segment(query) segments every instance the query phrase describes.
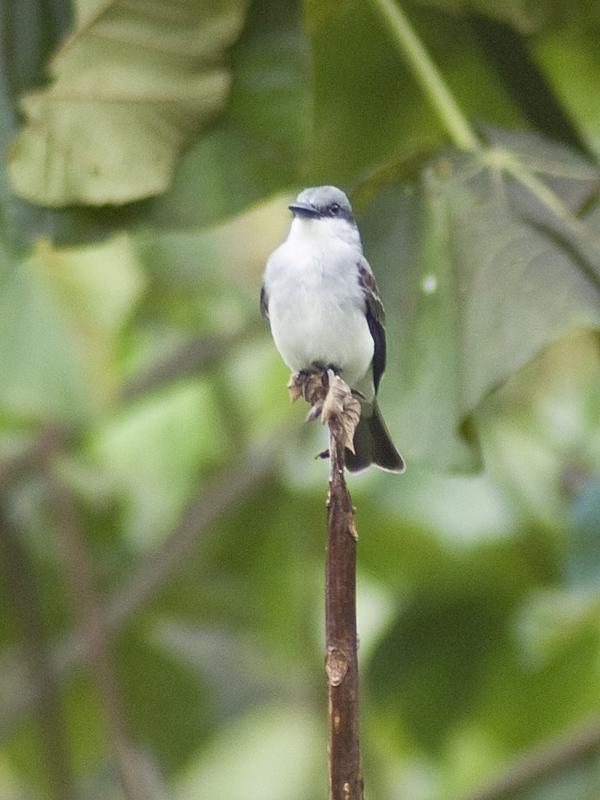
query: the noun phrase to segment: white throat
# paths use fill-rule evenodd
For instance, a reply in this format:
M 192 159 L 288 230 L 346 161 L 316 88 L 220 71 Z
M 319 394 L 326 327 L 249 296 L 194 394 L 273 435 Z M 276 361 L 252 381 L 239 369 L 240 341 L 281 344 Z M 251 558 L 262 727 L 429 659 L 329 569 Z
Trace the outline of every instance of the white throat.
M 295 216 L 292 222 L 287 242 L 306 245 L 311 241 L 317 246 L 325 246 L 329 243 L 333 244 L 337 240 L 343 242 L 355 249 L 362 255 L 362 246 L 357 226 L 350 224 L 346 219 L 331 217 L 324 217 L 316 218 Z

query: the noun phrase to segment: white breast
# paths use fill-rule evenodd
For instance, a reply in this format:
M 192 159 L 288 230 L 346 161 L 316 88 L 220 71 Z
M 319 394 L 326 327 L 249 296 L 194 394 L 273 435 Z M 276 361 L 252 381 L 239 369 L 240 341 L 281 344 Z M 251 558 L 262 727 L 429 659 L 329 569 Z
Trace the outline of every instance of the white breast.
M 365 315 L 365 300 L 358 282 L 358 262 L 361 250 L 336 236 L 332 236 L 325 223 L 319 220 L 307 220 L 295 219 L 287 241 L 273 253 L 267 264 L 264 282 L 269 301 L 269 317 L 274 341 L 286 364 L 294 371 L 310 368 L 314 362 L 335 365 L 349 384 L 354 387 L 365 376 L 371 364 L 374 346 Z

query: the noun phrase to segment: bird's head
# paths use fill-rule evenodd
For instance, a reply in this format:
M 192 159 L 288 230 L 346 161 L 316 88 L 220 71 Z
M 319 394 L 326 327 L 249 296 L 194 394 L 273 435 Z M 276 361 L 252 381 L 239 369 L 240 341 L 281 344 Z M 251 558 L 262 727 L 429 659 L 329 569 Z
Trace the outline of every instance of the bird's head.
M 352 207 L 345 193 L 336 187 L 332 186 L 320 186 L 307 188 L 300 192 L 296 200 L 288 206 L 294 216 L 293 226 L 297 226 L 306 234 L 310 234 L 336 237 L 354 245 L 360 246 L 360 239 L 357 227 L 353 217 Z

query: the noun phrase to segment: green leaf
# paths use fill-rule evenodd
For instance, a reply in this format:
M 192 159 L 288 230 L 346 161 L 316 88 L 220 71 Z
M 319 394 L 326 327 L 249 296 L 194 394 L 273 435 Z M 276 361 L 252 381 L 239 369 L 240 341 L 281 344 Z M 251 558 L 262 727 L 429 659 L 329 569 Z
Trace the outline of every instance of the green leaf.
M 423 173 L 416 211 L 397 188 L 384 191 L 369 210 L 363 230 L 366 250 L 378 277 L 387 310 L 390 362 L 383 398 L 395 386 L 396 406 L 388 416 L 398 440 L 404 443 L 407 456 L 439 465 L 469 466 L 469 452 L 458 438 L 459 427 L 489 393 L 553 342 L 574 328 L 600 328 L 600 247 L 595 233 L 570 211 L 592 196 L 599 176 L 593 167 L 570 151 L 529 134 L 512 134 L 499 145 L 477 156 L 451 155 L 434 163 Z M 419 239 L 414 241 L 414 227 L 420 228 Z
M 301 800 L 318 796 L 316 787 L 322 785 L 317 771 L 321 765 L 317 749 L 321 734 L 320 728 L 310 710 L 297 703 L 294 707 L 274 706 L 260 708 L 235 720 L 215 736 L 209 748 L 203 752 L 188 771 L 175 794 L 176 800 L 195 800 L 198 796 L 218 797 L 224 800 L 238 800 L 241 796 L 249 800 Z
M 194 750 L 207 736 L 213 724 L 207 688 L 199 677 L 183 667 L 168 653 L 147 642 L 144 632 L 138 629 L 121 638 L 115 651 L 115 659 L 120 666 L 119 674 L 133 733 L 140 743 L 157 757 L 164 772 L 171 773 L 185 764 Z
M 596 635 L 598 612 L 600 608 L 600 598 L 595 591 L 570 590 L 555 589 L 543 591 L 532 592 L 518 614 L 516 621 L 516 630 L 520 642 L 522 655 L 536 668 L 548 663 L 559 654 L 572 646 L 574 642 L 583 637 Z
M 255 0 L 245 28 L 231 51 L 232 86 L 227 106 L 213 125 L 197 134 L 177 163 L 171 185 L 159 196 L 118 207 L 64 209 L 55 221 L 55 237 L 62 242 L 82 242 L 122 227 L 183 229 L 209 225 L 239 212 L 254 203 L 301 182 L 305 171 L 311 115 L 311 88 L 310 61 L 299 8 L 296 0 L 282 0 L 276 4 L 263 0 Z
M 600 476 L 596 475 L 583 480 L 583 484 L 576 493 L 571 510 L 571 519 L 568 555 L 567 560 L 567 575 L 573 586 L 580 588 L 597 589 L 600 585 L 600 550 L 598 546 L 598 520 L 600 520 Z
M 224 448 L 220 412 L 212 391 L 204 380 L 182 383 L 132 405 L 99 429 L 94 442 L 93 451 L 100 464 L 110 475 L 118 488 L 125 490 L 128 501 L 124 515 L 124 527 L 129 543 L 141 551 L 149 548 L 164 536 L 176 521 L 185 501 L 198 480 L 197 469 L 212 464 L 222 456 Z
M 40 420 L 82 421 L 109 401 L 113 395 L 118 377 L 115 360 L 116 337 L 124 320 L 143 286 L 139 267 L 128 238 L 122 235 L 96 247 L 67 249 L 56 248 L 42 240 L 27 260 L 16 264 L 7 259 L 0 274 L 0 372 L 3 378 L 0 384 L 0 406 L 4 412 Z
M 175 227 L 206 225 L 239 212 L 251 204 L 298 183 L 304 170 L 309 136 L 311 91 L 309 58 L 297 3 L 292 0 L 282 0 L 276 4 L 263 0 L 258 0 L 253 4 L 246 28 L 232 51 L 232 67 L 234 79 L 228 106 L 213 128 L 197 137 L 182 157 L 169 190 L 158 198 L 131 209 L 132 219 L 142 224 Z
M 593 21 L 587 14 L 582 17 L 589 24 L 572 24 L 545 32 L 533 40 L 532 48 L 536 58 L 545 76 L 591 152 L 600 159 L 600 97 L 595 88 L 600 81 L 600 55 L 597 45 L 600 28 L 600 15 Z M 592 4 L 587 9 L 589 15 Z
M 445 130 L 428 103 L 380 15 L 371 3 L 358 1 L 316 3 L 308 0 L 305 6 L 314 63 L 314 112 L 311 181 L 350 185 L 381 169 L 393 170 L 428 156 L 444 141 Z M 464 114 L 503 125 L 515 122 L 519 116 L 468 27 L 459 20 L 427 9 L 412 8 L 410 16 L 413 26 L 442 74 L 451 93 Z M 473 74 L 477 74 L 478 91 L 473 91 Z
M 547 770 L 541 776 L 536 786 L 522 792 L 517 796 L 515 800 L 567 800 L 592 800 L 600 795 L 600 760 L 596 753 L 590 753 L 572 763 L 567 763 L 561 771 Z M 577 728 L 573 733 L 577 734 Z
M 345 184 L 364 171 L 392 158 L 398 159 L 407 153 L 412 157 L 415 152 L 438 145 L 441 139 L 441 130 L 431 112 L 423 103 L 419 92 L 401 58 L 386 35 L 382 24 L 370 3 L 359 3 L 354 1 L 341 4 L 321 4 L 309 2 L 305 5 L 314 62 L 314 83 L 313 179 L 315 183 L 326 181 Z
M 598 6 L 585 0 L 575 0 L 567 4 L 560 0 L 411 0 L 416 5 L 434 7 L 452 14 L 472 15 L 476 14 L 506 23 L 523 33 L 531 33 L 555 24 L 568 21 L 578 24 L 585 20 L 584 25 L 600 20 Z
M 395 726 L 404 724 L 408 732 L 423 748 L 432 749 L 438 748 L 451 727 L 469 715 L 476 700 L 489 655 L 495 648 L 499 625 L 505 612 L 497 595 L 480 594 L 476 591 L 461 597 L 435 600 L 425 595 L 417 597 L 399 616 L 375 652 L 369 675 L 369 684 L 379 704 L 396 720 Z
M 9 172 L 14 188 L 22 197 L 43 205 L 60 206 L 76 203 L 99 205 L 110 203 L 120 204 L 161 193 L 170 184 L 177 156 L 189 139 L 225 106 L 230 82 L 229 74 L 223 65 L 224 50 L 237 38 L 244 18 L 245 0 L 220 0 L 216 3 L 183 0 L 158 6 L 150 0 L 100 2 L 88 0 L 77 5 L 77 25 L 51 63 L 52 84 L 46 89 L 24 96 L 21 106 L 27 122 L 10 151 Z
M 413 0 L 414 3 L 438 8 L 446 12 L 454 14 L 479 14 L 508 23 L 520 30 L 528 32 L 537 29 L 549 21 L 554 10 L 548 0 Z

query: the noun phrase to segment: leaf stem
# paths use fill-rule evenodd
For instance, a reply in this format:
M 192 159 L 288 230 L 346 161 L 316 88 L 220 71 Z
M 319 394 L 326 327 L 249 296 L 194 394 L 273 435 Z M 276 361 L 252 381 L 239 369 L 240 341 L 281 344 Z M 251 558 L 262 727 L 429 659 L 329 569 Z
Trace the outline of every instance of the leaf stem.
M 454 144 L 463 150 L 474 151 L 481 149 L 477 137 L 424 46 L 398 3 L 393 0 L 372 0 L 372 2 L 384 18 L 396 42 L 431 104 Z

